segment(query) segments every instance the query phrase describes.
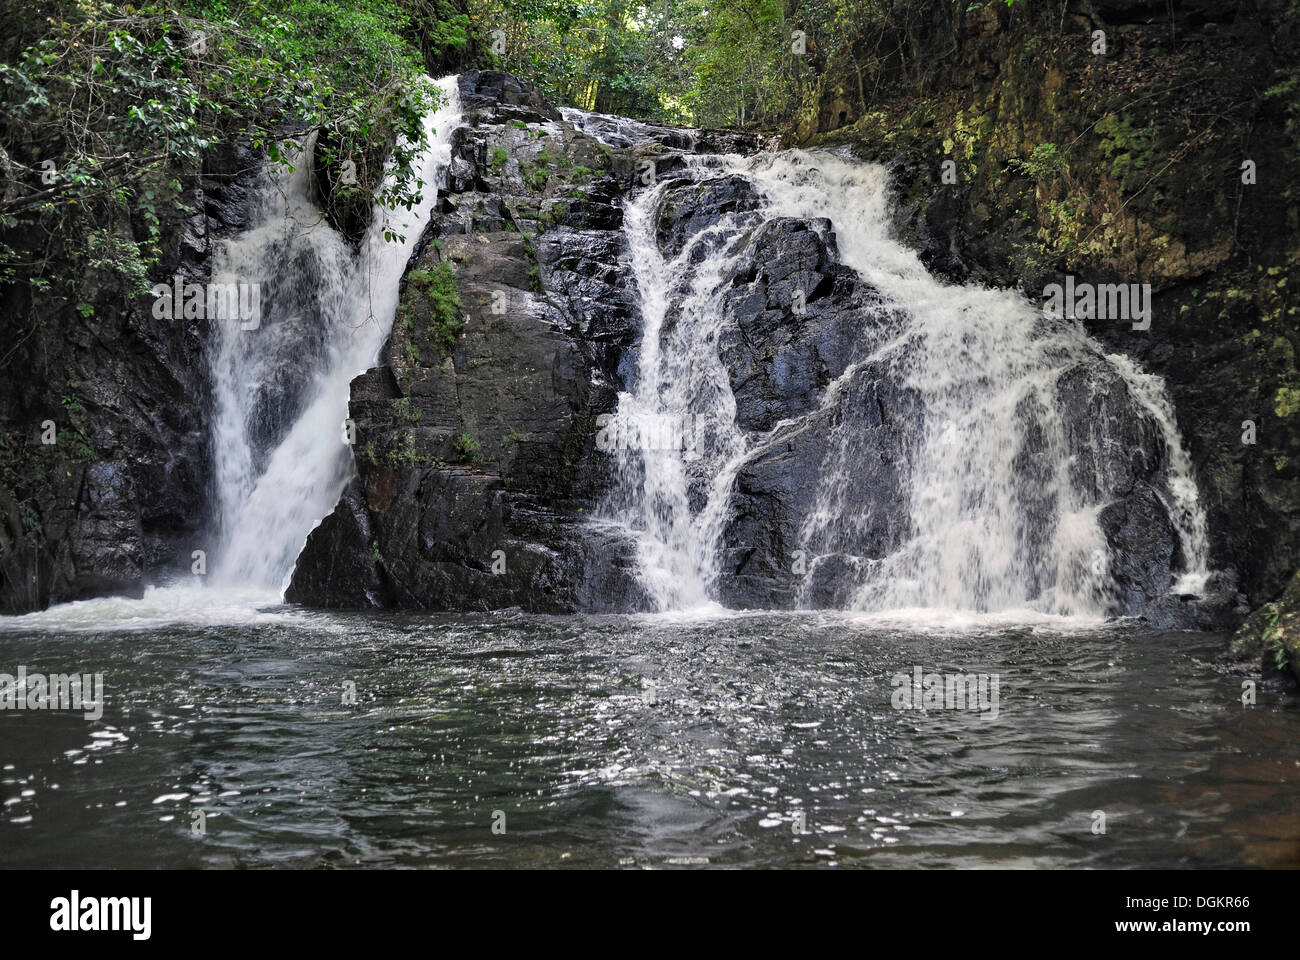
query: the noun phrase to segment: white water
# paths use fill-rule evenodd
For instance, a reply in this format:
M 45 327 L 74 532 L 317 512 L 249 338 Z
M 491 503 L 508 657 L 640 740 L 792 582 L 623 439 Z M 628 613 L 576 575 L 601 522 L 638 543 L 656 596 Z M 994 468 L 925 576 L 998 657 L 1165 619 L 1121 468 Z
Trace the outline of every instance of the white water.
M 864 376 L 882 376 L 915 392 L 921 402 L 920 442 L 907 457 L 910 532 L 899 547 L 885 557 L 854 557 L 846 546 L 872 519 L 852 496 L 850 478 L 864 447 L 847 424 L 832 430 L 831 454 L 821 466 L 815 508 L 804 519 L 797 546 L 807 554 L 812 571 L 830 554 L 849 560 L 861 577 L 850 608 L 867 611 L 922 609 L 989 611 L 1029 610 L 1091 618 L 1105 613 L 1109 594 L 1107 545 L 1096 517 L 1116 495 L 1109 460 L 1110 424 L 1088 424 L 1088 444 L 1096 451 L 1094 476 L 1078 481 L 1057 394 L 1061 375 L 1084 365 L 1123 383 L 1134 402 L 1134 414 L 1152 422 L 1167 446 L 1169 483 L 1162 495 L 1188 565 L 1175 591 L 1196 591 L 1208 576 L 1205 516 L 1162 382 L 1122 357 L 1106 356 L 1076 322 L 1054 321 L 1015 292 L 941 283 L 929 274 L 916 255 L 890 236 L 885 169 L 824 154 L 789 151 L 746 158 L 690 158 L 697 176 L 743 175 L 755 185 L 767 204 L 760 217 L 827 218 L 833 226 L 841 258 L 896 308 L 864 317 L 860 357 L 822 394 L 822 411 L 844 402 Z M 717 353 L 720 319 L 718 279 L 742 249 L 718 241 L 736 238 L 737 225 L 725 219 L 694 239 L 671 264 L 660 257 L 654 226 L 663 183 L 628 204 L 625 229 L 641 295 L 644 330 L 636 386 L 620 398 L 620 414 L 675 419 L 690 413 L 708 424 L 704 459 L 693 466 L 677 450 L 624 453 L 624 485 L 614 499 L 613 518 L 635 530 L 642 583 L 660 610 L 699 608 L 715 597 L 720 543 L 737 477 L 746 464 L 810 426 L 810 416 L 780 423 L 767 436 L 745 436 L 736 425 L 734 398 Z M 1051 517 L 1031 516 L 1022 498 L 1026 432 L 1033 428 L 1035 483 Z M 693 467 L 697 474 L 696 502 L 692 505 L 687 476 Z M 710 245 L 702 263 L 693 246 Z M 666 335 L 665 316 L 678 318 Z M 1030 540 L 1049 536 L 1046 549 Z
M 689 144 L 690 149 L 694 149 L 699 131 L 686 128 L 663 127 L 627 118 L 562 106 L 559 111 L 563 119 L 584 133 L 597 139 L 609 146 L 617 148 L 625 148 L 666 136 L 676 140 L 681 147 Z
M 400 277 L 436 199 L 439 180 L 449 162 L 451 135 L 460 120 L 458 91 L 454 77 L 438 82 L 446 103 L 424 119 L 429 146 L 416 165 L 425 186 L 420 204 L 391 211 L 378 207 L 358 256 L 339 233 L 323 222 L 309 195 L 309 162 L 304 159 L 283 185 L 283 205 L 273 204 L 266 223 L 226 244 L 218 270 L 244 282 L 261 281 L 264 290 L 288 287 L 281 301 L 289 312 L 309 311 L 311 327 L 324 333 L 324 344 L 298 415 L 268 455 L 256 456 L 260 418 L 266 415 L 253 394 L 267 377 L 269 364 L 288 361 L 301 347 L 293 341 L 303 328 L 291 317 L 264 316 L 262 328 L 248 332 L 233 324 L 224 327 L 214 371 L 217 405 L 214 433 L 220 540 L 212 576 L 215 585 L 260 587 L 282 592 L 308 534 L 335 505 L 352 470 L 352 453 L 344 438 L 350 381 L 375 363 L 395 317 Z M 386 230 L 406 238 L 404 243 L 384 240 Z
M 437 198 L 450 159 L 451 137 L 461 120 L 456 76 L 436 81 L 444 100 L 424 121 L 428 145 L 415 163 L 423 198 L 409 210 L 377 207 L 367 234 L 357 250 L 326 222 L 311 198 L 310 142 L 290 172 L 268 174 L 262 184 L 257 225 L 226 242 L 214 256 L 211 281 L 260 285 L 260 326 L 245 330 L 238 321 L 220 322 L 210 348 L 215 404 L 212 431 L 216 528 L 212 542 L 195 545 L 206 553 L 207 575 L 148 589 L 142 599 L 106 598 L 60 605 L 40 613 L 8 619 L 6 626 L 76 630 L 95 624 L 134 628 L 173 622 L 258 622 L 267 615 L 258 608 L 279 603 L 308 534 L 333 508 L 354 469 L 351 448 L 343 441 L 351 380 L 374 364 L 392 326 L 402 274 Z M 405 242 L 384 240 L 385 230 L 405 237 Z
M 625 210 L 625 229 L 640 298 L 643 327 L 639 377 L 635 391 L 619 395 L 619 415 L 635 423 L 663 424 L 667 435 L 676 435 L 672 427 L 691 418 L 696 443 L 730 457 L 744 450 L 744 437 L 735 423 L 735 410 L 726 370 L 715 349 L 721 322 L 719 277 L 733 259 L 718 249 L 709 254 L 702 269 L 691 271 L 686 266 L 700 247 L 710 248 L 736 232 L 730 217 L 696 236 L 672 262 L 664 261 L 655 238 L 655 211 L 665 185 L 661 184 Z M 637 540 L 641 578 L 661 609 L 710 607 L 710 550 L 719 532 L 705 529 L 714 516 L 693 515 L 688 502 L 688 461 L 682 450 L 666 446 L 637 452 L 644 469 L 639 474 L 642 533 Z M 678 306 L 671 329 L 665 329 L 670 304 Z

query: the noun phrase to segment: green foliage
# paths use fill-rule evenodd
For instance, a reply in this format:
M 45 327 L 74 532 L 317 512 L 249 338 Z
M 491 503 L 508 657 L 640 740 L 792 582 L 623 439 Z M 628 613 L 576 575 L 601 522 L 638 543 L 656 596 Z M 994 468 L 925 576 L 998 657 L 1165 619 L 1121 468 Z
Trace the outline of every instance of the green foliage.
M 428 455 L 420 454 L 417 449 L 417 438 L 413 431 L 408 430 L 396 438 L 398 442 L 388 451 L 385 457 L 386 461 L 393 465 L 404 465 L 409 468 L 413 468 L 433 463 L 434 459 Z
M 12 510 L 11 519 L 16 514 L 17 524 L 11 523 L 9 530 L 34 543 L 42 528 L 39 505 L 59 478 L 69 479 L 78 465 L 96 461 L 100 457 L 83 432 L 82 417 L 86 408 L 69 393 L 60 400 L 63 414 L 59 419 L 55 444 L 41 444 L 33 425 L 22 425 L 0 420 L 0 509 Z
M 454 441 L 453 446 L 457 455 L 462 462 L 477 462 L 481 457 L 481 443 L 467 432 L 462 432 Z
M 71 301 L 87 271 L 115 271 L 129 294 L 144 290 L 146 273 L 160 255 L 164 226 L 185 215 L 183 177 L 197 172 L 199 160 L 215 143 L 240 140 L 265 149 L 271 162 L 291 167 L 300 153 L 300 140 L 312 129 L 319 131 L 318 151 L 324 163 L 355 156 L 360 190 L 379 188 L 381 203 L 410 207 L 423 189 L 412 164 L 425 139 L 422 120 L 437 90 L 423 81 L 419 54 L 402 35 L 408 18 L 397 0 L 153 0 L 132 5 L 94 0 L 56 0 L 22 15 L 22 35 L 30 40 L 11 62 L 0 63 L 0 144 L 0 175 L 7 181 L 0 193 L 0 283 L 22 280 Z M 390 155 L 394 177 L 383 180 L 382 160 Z
M 466 47 L 471 38 L 473 30 L 470 16 L 444 0 L 405 0 L 403 6 L 410 11 L 411 18 L 417 26 L 434 59 L 443 60 L 454 51 L 459 51 Z
M 651 119 L 719 126 L 747 121 L 774 125 L 789 116 L 799 100 L 801 80 L 814 76 L 809 60 L 791 52 L 791 29 L 804 28 L 830 44 L 839 28 L 868 3 L 851 0 L 816 0 L 801 7 L 797 20 L 781 0 L 747 0 L 743 3 L 716 3 L 711 0 L 672 0 L 642 5 L 619 0 L 474 0 L 475 21 L 500 26 L 506 32 L 506 48 L 500 66 L 536 80 L 553 100 L 590 109 Z
M 1135 128 L 1129 118 L 1109 114 L 1097 123 L 1095 128 L 1102 138 L 1100 145 L 1101 152 L 1109 161 L 1109 173 L 1118 181 L 1122 192 L 1129 193 L 1142 186 L 1150 168 L 1153 154 L 1154 134 L 1152 130 Z
M 499 145 L 494 145 L 489 152 L 489 164 L 493 169 L 498 171 L 503 168 L 508 159 L 508 153 L 505 148 Z
M 1285 418 L 1290 416 L 1300 409 L 1300 389 L 1292 387 L 1281 387 L 1277 392 L 1275 399 L 1275 413 L 1280 418 Z
M 1265 90 L 1263 95 L 1277 100 L 1284 105 L 1287 115 L 1286 128 L 1296 146 L 1300 146 L 1300 65 L 1276 70 L 1277 83 Z
M 1007 165 L 1014 171 L 1039 182 L 1053 178 L 1060 172 L 1066 160 L 1056 144 L 1050 142 L 1037 145 L 1027 160 L 1012 158 Z
M 1281 611 L 1277 611 L 1272 616 L 1267 628 L 1261 636 L 1261 641 L 1266 655 L 1271 652 L 1274 660 L 1274 667 L 1279 671 L 1285 671 L 1288 663 L 1288 655 L 1286 647 L 1281 638 L 1271 639 L 1281 615 Z
M 1276 83 L 1264 91 L 1265 96 L 1283 105 L 1286 113 L 1285 130 L 1289 138 L 1293 150 L 1300 150 L 1300 65 L 1278 69 L 1275 73 Z M 1296 188 L 1292 182 L 1286 181 L 1282 189 L 1282 196 L 1290 200 L 1294 195 Z M 1300 10 L 1300 4 L 1296 4 L 1295 9 Z
M 440 261 L 428 270 L 412 270 L 408 275 L 408 282 L 427 295 L 430 312 L 430 334 L 441 349 L 444 358 L 453 350 L 457 337 L 464 324 L 461 314 L 462 304 L 455 275 L 448 263 Z
M 404 420 L 413 424 L 420 422 L 422 418 L 422 411 L 412 408 L 410 396 L 404 396 L 394 400 L 392 404 L 394 411 Z

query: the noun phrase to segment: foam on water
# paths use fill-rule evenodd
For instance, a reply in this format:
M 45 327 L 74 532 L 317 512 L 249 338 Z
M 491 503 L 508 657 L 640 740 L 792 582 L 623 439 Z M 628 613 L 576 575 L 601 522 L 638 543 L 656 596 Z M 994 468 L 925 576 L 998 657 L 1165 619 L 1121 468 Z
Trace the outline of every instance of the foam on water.
M 255 588 L 210 588 L 188 584 L 147 588 L 142 598 L 105 597 L 56 605 L 44 611 L 18 616 L 0 618 L 0 631 L 17 632 L 42 631 L 56 632 L 144 631 L 178 625 L 226 626 L 315 623 L 319 618 L 302 610 L 284 605 L 277 591 Z

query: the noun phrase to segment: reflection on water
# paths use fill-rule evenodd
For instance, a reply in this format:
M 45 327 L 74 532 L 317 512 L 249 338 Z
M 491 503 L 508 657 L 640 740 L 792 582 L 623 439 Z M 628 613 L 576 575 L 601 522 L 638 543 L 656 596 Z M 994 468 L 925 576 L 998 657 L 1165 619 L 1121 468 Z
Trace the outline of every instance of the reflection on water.
M 1031 625 L 992 621 L 805 614 L 738 615 L 725 618 L 325 615 L 272 606 L 253 616 L 220 618 L 220 625 L 118 611 L 114 630 L 94 629 L 94 608 L 8 621 L 0 629 L 0 671 L 103 672 L 108 697 L 102 720 L 86 721 L 81 714 L 0 710 L 0 866 L 668 866 L 694 864 L 765 866 L 1300 866 L 1300 704 L 1283 690 L 1261 685 L 1256 708 L 1241 706 L 1241 678 L 1212 666 L 1223 638 L 1045 619 Z M 987 673 L 1001 679 L 997 718 L 963 710 L 896 711 L 890 678 L 919 666 L 927 673 Z M 206 834 L 191 833 L 198 809 L 206 813 Z M 342 703 L 348 681 L 355 683 L 357 706 Z M 505 834 L 493 832 L 494 810 L 504 813 Z M 1105 814 L 1106 834 L 1093 833 L 1097 811 Z

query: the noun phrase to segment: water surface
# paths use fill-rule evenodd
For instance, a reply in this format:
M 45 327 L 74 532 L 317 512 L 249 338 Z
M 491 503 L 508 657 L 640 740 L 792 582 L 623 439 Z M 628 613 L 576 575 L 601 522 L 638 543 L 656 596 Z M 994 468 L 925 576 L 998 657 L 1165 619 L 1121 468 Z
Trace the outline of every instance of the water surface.
M 177 600 L 170 625 L 132 612 L 131 601 L 95 601 L 28 618 L 10 618 L 0 628 L 0 671 L 103 672 L 108 701 L 98 722 L 73 713 L 0 711 L 0 865 L 36 867 L 668 867 L 694 865 L 769 867 L 1202 867 L 1300 865 L 1300 704 L 1284 690 L 1261 684 L 1257 707 L 1242 707 L 1240 677 L 1214 667 L 1224 638 L 1041 617 L 1029 624 L 987 618 L 826 614 L 547 618 L 510 612 L 469 616 L 321 614 L 270 604 L 257 615 L 188 623 Z M 999 675 L 998 717 L 958 710 L 902 711 L 891 706 L 891 677 L 914 668 Z M 191 835 L 195 809 L 206 811 L 206 835 Z M 355 683 L 357 706 L 342 705 L 347 682 Z M 1094 834 L 1095 810 L 1106 813 L 1106 834 Z M 504 813 L 505 833 L 493 833 L 494 811 Z

